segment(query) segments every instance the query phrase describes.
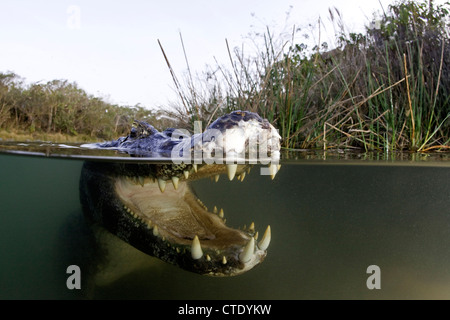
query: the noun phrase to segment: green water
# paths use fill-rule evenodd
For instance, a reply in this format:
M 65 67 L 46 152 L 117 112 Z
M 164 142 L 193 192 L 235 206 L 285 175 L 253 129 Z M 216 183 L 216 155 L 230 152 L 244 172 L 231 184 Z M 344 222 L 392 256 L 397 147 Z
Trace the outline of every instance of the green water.
M 256 167 L 242 182 L 228 181 L 223 177 L 216 183 L 207 179 L 193 183 L 196 193 L 208 207 L 224 207 L 228 225 L 235 227 L 254 222 L 260 234 L 269 223 L 272 230 L 272 239 L 265 262 L 241 276 L 226 278 L 212 278 L 187 272 L 122 247 L 108 256 L 97 249 L 90 230 L 84 223 L 78 196 L 78 181 L 82 164 L 81 160 L 57 159 L 0 154 L 0 299 L 94 299 L 98 298 L 141 299 L 450 299 L 450 166 L 434 165 L 421 166 L 403 165 L 359 165 L 328 162 L 286 161 L 273 181 L 267 176 L 260 176 Z M 66 281 L 69 276 L 66 270 L 69 265 L 78 265 L 81 271 L 82 289 L 67 289 Z M 367 269 L 371 264 L 380 267 L 380 289 L 368 289 L 366 283 L 369 276 Z M 111 273 L 98 277 L 97 265 L 110 266 Z

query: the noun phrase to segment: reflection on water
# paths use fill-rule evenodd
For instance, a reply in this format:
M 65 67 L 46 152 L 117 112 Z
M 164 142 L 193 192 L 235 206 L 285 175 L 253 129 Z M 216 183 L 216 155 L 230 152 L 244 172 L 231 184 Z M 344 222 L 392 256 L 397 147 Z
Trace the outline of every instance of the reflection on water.
M 375 152 L 362 152 L 347 150 L 302 150 L 288 151 L 285 150 L 282 154 L 283 163 L 305 163 L 309 164 L 314 163 L 331 163 L 335 164 L 339 163 L 356 165 L 365 164 L 389 165 L 450 166 L 450 152 L 422 153 L 398 152 L 383 153 Z M 61 144 L 49 142 L 23 142 L 19 143 L 12 141 L 4 141 L 0 140 L 0 153 L 6 154 L 25 155 L 29 156 L 91 160 L 131 162 L 157 162 L 171 159 L 158 154 L 157 156 L 148 151 L 145 159 L 135 156 L 131 156 L 125 151 L 112 148 L 94 148 L 89 144 L 74 143 L 70 144 Z
M 0 154 L 0 204 L 0 299 L 45 299 L 116 298 L 171 299 L 382 299 L 450 298 L 450 194 L 450 171 L 445 161 L 436 162 L 426 159 L 428 166 L 388 165 L 384 161 L 373 163 L 382 165 L 359 165 L 300 159 L 284 158 L 282 168 L 273 181 L 254 170 L 241 182 L 221 178 L 217 183 L 209 180 L 198 181 L 193 184 L 197 194 L 209 208 L 215 205 L 225 208 L 227 224 L 236 227 L 256 221 L 260 227 L 271 224 L 272 240 L 266 260 L 254 269 L 240 276 L 228 278 L 211 278 L 187 272 L 144 255 L 104 233 L 94 233 L 84 222 L 79 202 L 78 185 L 82 161 Z M 80 265 L 82 278 L 82 290 L 69 290 L 66 285 L 68 265 Z M 381 271 L 381 289 L 368 290 L 366 283 L 369 276 L 366 271 L 369 265 L 378 265 Z

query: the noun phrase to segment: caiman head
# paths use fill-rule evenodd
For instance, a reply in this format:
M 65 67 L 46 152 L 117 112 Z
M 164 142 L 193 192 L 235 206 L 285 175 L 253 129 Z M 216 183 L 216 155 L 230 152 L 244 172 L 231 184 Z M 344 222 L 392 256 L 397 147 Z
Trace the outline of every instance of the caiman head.
M 117 144 L 117 149 L 132 154 L 143 156 L 143 146 L 148 145 L 152 154 L 178 150 L 172 156 L 183 155 L 183 162 L 179 158 L 169 161 L 149 163 L 140 162 L 84 162 L 80 182 L 80 196 L 84 211 L 89 218 L 141 251 L 187 270 L 201 274 L 217 276 L 229 276 L 242 274 L 262 262 L 266 256 L 271 237 L 271 230 L 269 225 L 261 235 L 256 231 L 253 223 L 247 228 L 243 230 L 231 228 L 226 225 L 223 210 L 207 208 L 194 194 L 189 181 L 210 177 L 217 179 L 221 175 L 226 175 L 231 180 L 236 178 L 243 180 L 251 165 L 249 159 L 242 162 L 237 161 L 236 154 L 248 154 L 255 141 L 257 149 L 262 150 L 274 160 L 264 169 L 273 178 L 278 170 L 279 134 L 269 123 L 253 113 L 240 111 L 222 117 L 217 120 L 202 133 L 189 137 L 184 133 L 175 137 L 173 128 L 160 133 L 153 128 L 142 130 L 142 126 L 150 126 L 144 123 L 138 123 L 141 134 L 131 133 L 132 137 L 121 138 L 121 142 L 128 141 L 133 147 L 122 148 Z M 196 164 L 194 159 L 187 161 L 185 147 L 191 155 L 195 150 L 203 150 L 210 158 Z M 233 154 L 236 163 L 228 163 L 230 159 L 222 158 L 223 164 L 217 156 L 211 162 L 211 152 L 217 155 Z

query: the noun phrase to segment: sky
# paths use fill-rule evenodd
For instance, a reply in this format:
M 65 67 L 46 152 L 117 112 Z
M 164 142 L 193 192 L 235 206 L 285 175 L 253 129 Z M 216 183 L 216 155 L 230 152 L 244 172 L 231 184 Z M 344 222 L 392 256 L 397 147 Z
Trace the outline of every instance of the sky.
M 88 93 L 115 104 L 132 106 L 137 104 L 150 108 L 157 108 L 177 101 L 174 84 L 158 43 L 159 39 L 177 76 L 181 80 L 186 74 L 187 66 L 180 37 L 181 33 L 191 73 L 200 74 L 217 61 L 226 66 L 229 62 L 225 38 L 231 47 L 251 46 L 250 35 L 261 33 L 268 27 L 276 34 L 288 34 L 294 27 L 303 29 L 299 34 L 308 33 L 308 24 L 316 25 L 320 16 L 324 24 L 320 41 L 333 42 L 332 26 L 325 27 L 329 21 L 329 8 L 338 8 L 349 31 L 359 31 L 371 20 L 373 12 L 381 10 L 381 5 L 387 8 L 390 0 L 343 0 L 339 1 L 321 0 L 221 0 L 157 1 L 147 0 L 107 1 L 95 0 L 85 1 L 1 0 L 0 5 L 0 72 L 13 72 L 25 79 L 26 83 L 45 82 L 57 79 L 63 79 L 73 82 Z

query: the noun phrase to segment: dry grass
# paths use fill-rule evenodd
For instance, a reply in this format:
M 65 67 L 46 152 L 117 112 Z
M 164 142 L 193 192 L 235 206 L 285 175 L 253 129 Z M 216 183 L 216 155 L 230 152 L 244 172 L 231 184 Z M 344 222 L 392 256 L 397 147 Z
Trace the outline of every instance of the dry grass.
M 367 29 L 365 34 L 346 33 L 343 29 L 344 24 L 337 9 L 332 19 L 337 24 L 337 49 L 331 50 L 319 43 L 313 54 L 305 53 L 305 46 L 294 41 L 297 30 L 293 28 L 291 38 L 280 42 L 268 28 L 257 42 L 263 43 L 256 56 L 246 56 L 243 50 L 227 48 L 231 68 L 218 64 L 210 69 L 202 83 L 194 83 L 190 71 L 184 86 L 177 80 L 166 58 L 182 103 L 174 115 L 187 125 L 195 120 L 203 120 L 206 125 L 212 116 L 239 109 L 253 111 L 266 118 L 278 128 L 283 139 L 282 146 L 287 149 L 301 148 L 306 149 L 353 148 L 382 151 L 403 150 L 417 151 L 446 150 L 450 139 L 450 41 L 448 34 L 450 13 L 449 4 L 430 9 L 427 2 L 404 0 L 389 7 L 378 29 Z
M 60 133 L 37 133 L 39 132 L 32 133 L 16 131 L 13 132 L 9 130 L 0 130 L 0 140 L 21 142 L 26 141 L 49 141 L 59 143 L 77 143 L 94 142 L 99 141 L 99 138 L 93 137 L 86 135 L 78 135 L 74 136 Z

